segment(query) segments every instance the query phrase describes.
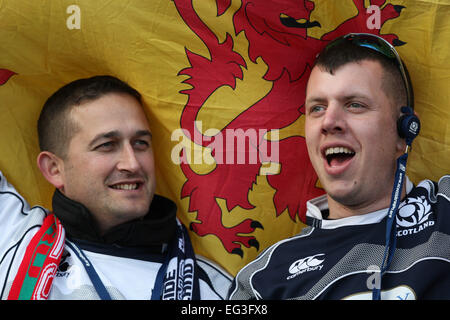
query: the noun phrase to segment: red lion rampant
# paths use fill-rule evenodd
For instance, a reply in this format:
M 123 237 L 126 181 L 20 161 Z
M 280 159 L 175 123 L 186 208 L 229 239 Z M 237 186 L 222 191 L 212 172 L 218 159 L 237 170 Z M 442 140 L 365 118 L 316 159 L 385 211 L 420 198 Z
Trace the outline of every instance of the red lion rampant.
M 244 33 L 248 41 L 248 57 L 253 63 L 260 57 L 268 67 L 264 80 L 272 82 L 272 88 L 265 96 L 237 116 L 221 131 L 242 129 L 269 130 L 285 128 L 302 116 L 307 79 L 316 54 L 331 40 L 338 36 L 351 32 L 363 32 L 379 34 L 380 29 L 368 29 L 366 22 L 369 16 L 363 0 L 352 0 L 358 11 L 357 15 L 341 24 L 334 30 L 317 39 L 308 36 L 307 29 L 320 27 L 320 22 L 309 20 L 315 5 L 313 1 L 303 0 L 242 0 L 240 8 L 233 14 L 234 34 Z M 191 230 L 200 236 L 212 234 L 219 238 L 227 252 L 243 256 L 241 245 L 259 250 L 259 242 L 251 233 L 257 228 L 263 228 L 260 222 L 248 218 L 233 227 L 225 227 L 222 222 L 222 212 L 215 199 L 225 199 L 228 211 L 238 206 L 245 209 L 255 208 L 248 200 L 248 195 L 260 171 L 265 155 L 261 155 L 260 160 L 252 164 L 229 164 L 217 162 L 216 167 L 210 173 L 201 175 L 194 172 L 186 162 L 181 162 L 181 168 L 187 179 L 181 190 L 181 198 L 189 197 L 189 212 L 197 211 L 197 221 L 190 223 Z M 182 91 L 188 98 L 180 119 L 181 128 L 190 135 L 195 143 L 204 147 L 212 146 L 217 136 L 205 138 L 196 126 L 197 115 L 209 97 L 218 89 L 225 86 L 235 89 L 237 79 L 243 79 L 243 70 L 246 66 L 245 58 L 233 50 L 233 38 L 229 33 L 221 44 L 216 35 L 200 18 L 193 7 L 193 0 L 173 0 L 181 17 L 187 25 L 206 45 L 211 56 L 207 58 L 185 49 L 190 65 L 178 73 L 190 77 L 183 82 L 193 87 Z M 280 173 L 267 176 L 267 181 L 276 191 L 273 199 L 277 216 L 286 210 L 293 221 L 298 217 L 304 221 L 306 209 L 306 201 L 323 193 L 322 189 L 316 187 L 317 177 L 308 158 L 304 136 L 292 136 L 278 141 Z M 399 16 L 403 7 L 385 4 L 385 0 L 372 0 L 370 4 L 379 6 L 381 23 Z M 231 7 L 231 0 L 216 0 L 218 17 L 223 14 Z M 395 45 L 403 44 L 395 34 L 381 35 Z M 224 159 L 226 153 L 236 151 L 224 149 L 223 154 L 213 153 L 213 157 Z M 243 152 L 258 151 L 260 146 L 252 145 Z

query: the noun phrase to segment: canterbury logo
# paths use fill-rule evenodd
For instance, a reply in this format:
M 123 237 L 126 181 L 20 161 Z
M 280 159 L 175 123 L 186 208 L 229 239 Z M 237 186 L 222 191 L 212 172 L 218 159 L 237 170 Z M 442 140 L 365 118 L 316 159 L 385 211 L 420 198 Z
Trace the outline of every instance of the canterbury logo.
M 410 234 L 418 233 L 428 227 L 434 225 L 434 221 L 429 218 L 432 213 L 431 207 L 427 200 L 423 197 L 418 197 L 416 198 L 408 198 L 400 205 L 396 220 L 397 222 L 397 226 L 400 227 L 399 231 L 397 232 L 397 236 L 404 236 Z
M 291 264 L 289 268 L 289 273 L 290 271 L 291 275 L 287 277 L 287 281 L 303 273 L 317 270 L 321 270 L 323 267 L 322 263 L 325 259 L 325 254 L 316 254 L 316 255 L 303 258 L 298 260 Z

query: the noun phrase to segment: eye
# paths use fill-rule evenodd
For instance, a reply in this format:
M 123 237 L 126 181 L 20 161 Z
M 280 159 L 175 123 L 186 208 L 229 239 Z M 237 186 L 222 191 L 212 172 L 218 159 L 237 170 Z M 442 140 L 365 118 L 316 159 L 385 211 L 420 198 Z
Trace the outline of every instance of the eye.
M 109 141 L 102 143 L 95 147 L 95 150 L 100 151 L 109 151 L 113 149 L 115 145 L 115 142 L 113 141 Z
M 151 143 L 145 140 L 135 140 L 133 143 L 136 149 L 141 150 L 145 150 L 149 148 Z
M 362 113 L 366 111 L 368 109 L 366 105 L 358 102 L 351 102 L 347 104 L 347 109 L 349 112 L 356 113 Z
M 359 108 L 363 107 L 361 104 L 354 102 L 350 104 L 350 107 L 355 108 Z
M 309 114 L 318 114 L 324 111 L 325 111 L 325 107 L 321 105 L 315 105 L 308 108 Z

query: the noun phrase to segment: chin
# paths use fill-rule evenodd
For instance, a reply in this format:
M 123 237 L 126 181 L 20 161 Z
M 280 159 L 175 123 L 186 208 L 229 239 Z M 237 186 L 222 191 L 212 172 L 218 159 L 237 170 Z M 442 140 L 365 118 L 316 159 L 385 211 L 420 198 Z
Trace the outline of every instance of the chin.
M 353 188 L 336 187 L 332 188 L 325 188 L 326 191 L 329 196 L 335 201 L 344 205 L 351 206 L 355 200 L 355 196 L 357 192 L 356 188 Z
M 149 211 L 149 206 L 145 206 L 145 209 L 144 207 L 134 208 L 130 210 L 129 211 L 129 215 L 134 217 L 135 219 L 139 219 L 145 216 Z
M 130 221 L 135 219 L 139 219 L 143 217 L 147 214 L 149 210 L 149 206 L 145 206 L 143 205 L 141 206 L 129 206 L 123 207 L 118 210 L 117 209 L 119 208 L 116 208 L 116 215 L 119 216 L 123 217 L 123 219 Z

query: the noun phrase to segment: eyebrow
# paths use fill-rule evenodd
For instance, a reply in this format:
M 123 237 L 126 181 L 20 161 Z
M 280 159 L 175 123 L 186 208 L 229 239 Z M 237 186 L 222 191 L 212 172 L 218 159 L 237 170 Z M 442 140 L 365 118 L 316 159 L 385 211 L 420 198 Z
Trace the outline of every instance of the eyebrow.
M 99 141 L 99 140 L 104 139 L 116 138 L 116 139 L 122 136 L 120 132 L 116 130 L 111 131 L 97 134 L 91 141 L 88 146 L 90 148 L 94 147 Z M 134 138 L 139 137 L 147 136 L 152 139 L 152 133 L 148 130 L 137 130 L 133 136 Z
M 355 93 L 357 94 L 352 94 L 344 96 L 341 100 L 346 101 L 357 99 L 363 99 L 367 101 L 371 101 L 372 99 L 368 96 L 362 93 Z
M 359 99 L 363 99 L 369 101 L 371 101 L 370 97 L 364 94 L 358 93 L 354 93 L 356 94 L 343 95 L 345 96 L 339 97 L 339 101 L 347 101 L 352 100 L 356 98 Z M 329 101 L 327 100 L 329 99 L 318 96 L 314 96 L 305 100 L 305 106 L 306 104 L 319 103 L 323 103 Z
M 315 103 L 319 103 L 326 102 L 327 100 L 326 98 L 316 97 L 312 96 L 314 97 L 309 98 L 305 100 L 305 105 L 308 104 Z

